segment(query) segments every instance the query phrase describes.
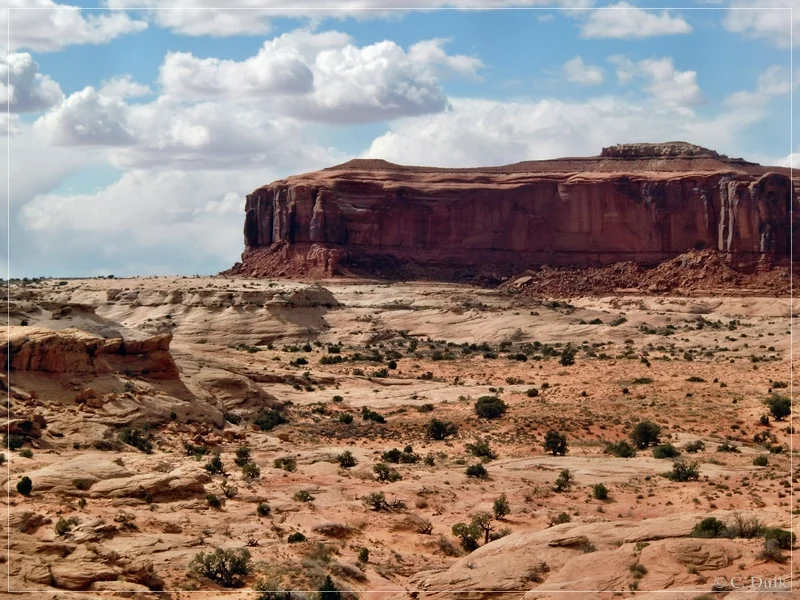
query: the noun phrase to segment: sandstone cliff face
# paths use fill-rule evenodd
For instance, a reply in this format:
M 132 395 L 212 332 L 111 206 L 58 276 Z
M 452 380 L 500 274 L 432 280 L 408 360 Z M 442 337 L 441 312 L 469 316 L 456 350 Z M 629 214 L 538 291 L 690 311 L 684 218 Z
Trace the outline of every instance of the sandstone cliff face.
M 630 145 L 604 149 L 602 157 L 531 162 L 483 169 L 440 169 L 405 167 L 379 161 L 353 161 L 333 168 L 275 182 L 248 195 L 245 210 L 245 254 L 231 273 L 257 276 L 304 273 L 330 275 L 353 269 L 385 274 L 396 268 L 433 268 L 508 273 L 544 264 L 583 266 L 628 261 L 650 266 L 693 248 L 714 248 L 731 254 L 738 265 L 769 265 L 788 258 L 794 226 L 790 219 L 792 203 L 798 198 L 786 169 L 769 169 L 689 145 L 677 143 L 660 145 Z

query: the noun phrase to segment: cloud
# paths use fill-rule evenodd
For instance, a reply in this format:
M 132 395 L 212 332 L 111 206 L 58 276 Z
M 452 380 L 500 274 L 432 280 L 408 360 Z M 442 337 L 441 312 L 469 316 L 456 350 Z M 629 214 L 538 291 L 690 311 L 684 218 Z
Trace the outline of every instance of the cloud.
M 762 39 L 774 46 L 782 48 L 788 48 L 793 38 L 795 47 L 800 45 L 800 12 L 796 0 L 730 0 L 729 6 L 731 10 L 726 11 L 723 21 L 724 28 L 728 31 L 742 34 L 749 38 Z M 794 7 L 793 11 L 785 10 Z
M 99 91 L 100 95 L 113 98 L 122 98 L 146 96 L 152 94 L 152 90 L 146 85 L 135 82 L 130 75 L 122 75 L 102 82 Z
M 800 169 L 800 152 L 794 152 L 779 160 L 775 162 L 775 166 L 779 166 L 791 168 L 796 169 Z
M 424 40 L 411 46 L 407 52 L 391 40 L 360 47 L 355 46 L 348 35 L 334 31 L 315 33 L 299 29 L 266 41 L 256 55 L 240 62 L 213 58 L 199 59 L 188 53 L 169 53 L 160 68 L 160 80 L 165 96 L 178 101 L 214 99 L 255 103 L 274 113 L 323 122 L 358 123 L 440 111 L 446 108 L 447 100 L 439 80 L 439 76 L 456 75 L 477 79 L 483 63 L 475 57 L 448 54 L 444 49 L 445 39 Z
M 376 138 L 364 153 L 364 157 L 381 158 L 402 164 L 459 167 L 500 165 L 526 160 L 597 155 L 602 147 L 624 142 L 657 142 L 684 140 L 735 155 L 741 155 L 739 144 L 742 130 L 766 117 L 764 112 L 756 110 L 733 110 L 710 119 L 705 119 L 683 108 L 668 107 L 650 102 L 627 102 L 611 96 L 580 103 L 571 103 L 555 100 L 504 103 L 492 100 L 457 98 L 451 99 L 452 109 L 442 113 L 398 120 L 391 124 L 391 130 Z
M 758 81 L 757 88 L 755 92 L 745 91 L 736 92 L 727 97 L 724 102 L 728 106 L 756 106 L 765 104 L 774 96 L 788 94 L 791 89 L 791 79 L 789 71 L 785 68 L 781 66 L 772 66 L 760 75 Z
M 696 71 L 679 71 L 674 67 L 673 60 L 668 57 L 647 59 L 635 62 L 623 55 L 613 55 L 607 59 L 616 66 L 616 72 L 619 83 L 626 84 L 639 77 L 646 80 L 643 90 L 667 106 L 691 106 L 703 103 L 705 99 L 696 80 L 697 75 Z
M 39 66 L 30 54 L 24 53 L 11 53 L 0 57 L 0 104 L 9 104 L 11 113 L 22 113 L 41 112 L 58 103 L 63 99 L 63 94 L 58 84 L 49 77 L 39 73 Z
M 11 49 L 28 49 L 39 52 L 57 51 L 69 45 L 84 44 L 102 44 L 122 35 L 140 32 L 147 28 L 147 22 L 133 19 L 124 11 L 81 11 L 79 7 L 54 3 L 52 0 L 6 0 L 6 6 L 14 10 L 0 11 L 0 31 L 10 30 Z
M 599 85 L 604 81 L 603 69 L 597 66 L 585 65 L 581 57 L 576 55 L 576 57 L 564 63 L 563 68 L 566 78 L 571 82 L 586 86 Z
M 667 11 L 657 12 L 637 8 L 625 1 L 608 6 L 606 10 L 592 10 L 581 28 L 581 37 L 588 38 L 610 38 L 629 39 L 681 34 L 687 34 L 692 32 L 692 27 L 680 16 L 673 16 Z
M 488 6 L 484 0 L 408 0 L 390 3 L 383 0 L 306 0 L 296 8 L 284 0 L 239 0 L 235 6 L 247 10 L 233 10 L 221 8 L 219 0 L 105 0 L 109 7 L 127 8 L 138 7 L 149 9 L 145 14 L 157 25 L 180 35 L 225 37 L 239 35 L 263 35 L 271 31 L 271 20 L 280 17 L 315 19 L 355 17 L 361 19 L 392 18 L 414 9 L 430 11 L 448 7 L 479 9 Z M 593 5 L 594 0 L 497 0 L 491 3 L 493 8 L 506 7 L 546 6 L 565 7 L 588 7 Z M 394 7 L 408 10 L 395 10 Z
M 12 268 L 17 272 L 70 275 L 112 273 L 123 276 L 143 273 L 216 273 L 237 261 L 241 252 L 244 196 L 257 187 L 278 177 L 275 171 L 218 171 L 189 173 L 170 170 L 137 170 L 124 173 L 118 181 L 93 194 L 38 194 L 23 208 L 16 223 L 18 230 L 26 234 L 12 238 Z

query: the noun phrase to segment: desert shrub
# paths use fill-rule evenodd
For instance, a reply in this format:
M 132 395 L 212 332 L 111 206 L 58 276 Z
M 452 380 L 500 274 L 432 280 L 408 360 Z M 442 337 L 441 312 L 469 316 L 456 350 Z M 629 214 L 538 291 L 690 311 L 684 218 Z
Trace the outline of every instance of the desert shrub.
M 727 441 L 725 441 L 717 447 L 717 451 L 719 452 L 736 453 L 740 453 L 739 448 L 735 445 Z
M 546 434 L 544 444 L 543 443 L 544 450 L 554 455 L 560 455 L 562 456 L 566 454 L 568 450 L 568 446 L 566 436 L 554 430 L 549 430 Z
M 447 421 L 442 421 L 434 418 L 429 421 L 426 430 L 427 437 L 434 440 L 444 440 L 450 437 L 457 435 L 458 429 L 454 423 Z
M 370 421 L 382 424 L 386 422 L 384 417 L 378 413 L 366 407 L 362 407 L 362 419 L 366 421 Z
M 763 426 L 768 426 L 770 422 L 769 417 L 768 415 L 764 414 L 759 417 L 759 423 Z
M 364 497 L 363 501 L 366 506 L 372 510 L 377 511 L 384 510 L 388 509 L 388 504 L 386 500 L 385 496 L 383 492 L 373 492 Z
M 221 501 L 217 495 L 213 493 L 206 493 L 206 500 L 209 506 L 213 508 L 220 508 L 222 504 Z
M 648 571 L 644 565 L 640 563 L 635 563 L 630 566 L 629 569 L 634 579 L 639 579 L 643 577 Z
M 358 552 L 358 561 L 362 563 L 367 563 L 369 560 L 369 549 L 365 547 L 361 547 Z
M 278 468 L 290 472 L 294 472 L 296 469 L 296 458 L 289 456 L 276 458 L 273 462 L 274 468 Z
M 314 500 L 313 496 L 308 490 L 303 489 L 296 491 L 293 497 L 294 499 L 301 502 L 310 502 Z
M 27 476 L 23 476 L 16 484 L 16 488 L 17 492 L 24 496 L 29 496 L 33 488 L 31 479 Z
M 768 466 L 769 462 L 769 459 L 767 455 L 760 455 L 753 459 L 753 465 L 763 467 Z
M 225 420 L 235 425 L 240 424 L 242 420 L 240 416 L 234 413 L 230 412 L 224 412 L 223 416 Z M 171 420 L 177 420 L 177 415 L 174 411 L 170 415 Z
M 606 453 L 611 454 L 617 457 L 626 458 L 633 458 L 636 454 L 636 450 L 627 441 L 623 440 L 618 442 L 606 444 L 605 451 Z
M 533 566 L 528 572 L 526 578 L 535 583 L 541 583 L 545 580 L 544 574 L 550 572 L 550 567 L 543 561 Z
M 725 523 L 714 517 L 707 517 L 695 525 L 691 533 L 691 537 L 708 538 L 712 538 L 727 537 L 728 532 Z
M 650 421 L 642 421 L 636 425 L 629 435 L 630 438 L 636 448 L 642 450 L 652 445 L 656 445 L 660 443 L 660 439 L 661 427 Z
M 72 529 L 74 525 L 78 524 L 78 519 L 75 517 L 70 517 L 69 519 L 65 519 L 60 516 L 55 526 L 55 532 L 58 537 L 62 537 L 67 535 Z
M 287 423 L 286 418 L 279 411 L 272 409 L 262 409 L 254 419 L 253 423 L 259 427 L 263 431 L 269 431 L 275 428 L 276 426 Z
M 563 349 L 560 356 L 559 363 L 563 366 L 570 366 L 575 364 L 575 358 L 576 350 L 569 345 Z
M 632 384 L 649 384 L 653 383 L 653 379 L 649 377 L 640 377 L 640 378 L 633 379 Z
M 226 478 L 222 483 L 221 487 L 224 494 L 226 498 L 231 499 L 238 495 L 238 488 L 229 484 Z
M 780 549 L 789 550 L 793 547 L 796 541 L 796 536 L 793 532 L 776 528 L 767 528 L 764 532 L 764 540 L 775 540 Z
M 673 469 L 667 475 L 670 480 L 678 482 L 683 482 L 691 480 L 697 480 L 699 477 L 699 463 L 695 462 L 687 463 L 683 461 L 676 461 L 673 465 Z
M 462 548 L 468 552 L 472 552 L 480 546 L 478 541 L 481 531 L 470 524 L 462 523 L 457 523 L 452 528 L 452 534 L 458 537 Z
M 28 448 L 24 448 L 19 451 L 19 456 L 30 459 L 33 458 L 33 453 L 32 449 Z
M 704 441 L 699 440 L 687 443 L 684 447 L 684 450 L 689 453 L 696 453 L 705 450 L 705 446 Z
M 153 447 L 151 440 L 151 434 L 148 432 L 143 432 L 138 429 L 130 427 L 124 427 L 118 434 L 118 438 L 121 442 L 134 447 L 145 453 L 149 454 L 152 453 Z
M 555 482 L 555 491 L 560 492 L 566 491 L 570 489 L 574 479 L 571 472 L 567 469 L 563 469 L 559 475 Z
M 476 463 L 467 467 L 466 474 L 468 477 L 484 479 L 488 478 L 488 473 L 484 466 L 480 463 Z
M 248 446 L 241 446 L 237 448 L 236 453 L 235 464 L 240 467 L 242 467 L 246 464 L 250 462 L 251 458 L 251 452 Z
M 600 500 L 604 500 L 608 499 L 608 490 L 606 486 L 602 483 L 598 483 L 593 486 L 593 494 L 594 498 Z
M 538 389 L 536 388 L 530 388 L 526 391 L 526 395 L 529 397 L 538 397 L 539 393 Z
M 339 414 L 338 418 L 339 422 L 346 424 L 350 424 L 352 423 L 354 419 L 352 414 L 348 413 L 341 413 L 343 414 Z
M 476 438 L 475 442 L 466 444 L 465 449 L 474 456 L 491 460 L 495 459 L 497 456 L 495 452 L 491 448 L 488 442 L 487 442 L 481 438 Z
M 791 414 L 791 399 L 778 393 L 773 393 L 766 399 L 765 403 L 768 407 L 773 417 L 776 421 L 782 420 Z
M 435 409 L 433 404 L 426 403 L 428 404 L 423 404 L 417 407 L 417 411 L 421 413 L 424 413 L 431 412 Z
M 307 539 L 305 535 L 300 532 L 294 532 L 287 537 L 287 543 L 294 543 L 305 542 Z
M 224 474 L 224 465 L 221 459 L 219 452 L 216 452 L 208 462 L 204 465 L 204 469 L 208 472 L 212 474 Z
M 261 474 L 260 469 L 256 463 L 252 462 L 249 462 L 242 466 L 242 473 L 243 477 L 247 480 L 254 480 L 259 478 Z
M 493 504 L 493 512 L 496 519 L 502 519 L 510 513 L 510 505 L 508 501 L 505 492 L 500 497 L 495 500 Z
M 224 587 L 232 588 L 241 585 L 241 579 L 249 574 L 252 566 L 250 553 L 246 548 L 226 550 L 218 548 L 212 553 L 200 553 L 195 556 L 190 564 L 190 569 L 202 576 L 207 578 Z
M 337 456 L 337 461 L 340 467 L 345 468 L 351 468 L 357 465 L 357 461 L 353 455 L 352 455 L 351 451 L 347 450 Z
M 340 600 L 342 594 L 336 586 L 330 576 L 331 575 L 327 575 L 321 586 L 318 593 L 319 597 L 319 600 Z
M 671 444 L 667 443 L 654 447 L 652 452 L 654 457 L 658 459 L 670 458 L 674 458 L 680 455 L 680 451 Z
M 702 378 L 697 376 L 691 376 L 685 380 L 688 382 L 704 382 L 706 381 Z
M 299 366 L 303 366 L 308 364 L 308 360 L 304 357 L 299 357 L 295 359 L 290 361 L 290 365 Z
M 256 511 L 258 516 L 263 517 L 269 516 L 271 512 L 271 507 L 266 503 L 262 502 L 257 505 Z
M 782 563 L 786 561 L 786 557 L 782 554 L 778 540 L 774 539 L 764 539 L 762 550 L 758 553 L 757 558 L 762 560 Z
M 373 466 L 373 471 L 377 474 L 378 481 L 385 482 L 394 482 L 403 479 L 396 469 L 390 467 L 385 463 L 378 463 Z
M 6 457 L 4 453 L 0 453 L 0 466 L 4 465 L 6 461 Z
M 563 524 L 571 522 L 571 518 L 569 514 L 565 512 L 561 512 L 556 516 L 550 519 L 550 526 L 556 525 Z
M 615 327 L 627 322 L 627 321 L 626 317 L 620 316 L 609 323 L 610 326 Z
M 343 402 L 344 398 L 340 395 L 335 395 L 332 397 L 332 401 L 335 403 L 339 403 Z
M 503 400 L 495 396 L 481 396 L 476 402 L 474 406 L 475 413 L 481 418 L 490 419 L 495 419 L 500 417 L 507 411 L 507 406 Z
M 739 538 L 750 539 L 762 536 L 765 532 L 765 528 L 762 522 L 755 516 L 747 517 L 740 513 L 736 512 L 732 515 L 732 521 L 726 525 L 728 536 L 732 538 Z

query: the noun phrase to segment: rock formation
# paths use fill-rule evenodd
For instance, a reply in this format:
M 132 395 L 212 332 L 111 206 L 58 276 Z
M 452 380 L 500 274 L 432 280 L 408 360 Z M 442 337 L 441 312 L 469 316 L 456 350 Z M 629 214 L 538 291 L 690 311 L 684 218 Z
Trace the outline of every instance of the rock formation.
M 324 170 L 274 182 L 247 195 L 244 230 L 245 248 L 241 261 L 225 274 L 252 276 L 303 275 L 321 276 L 362 271 L 380 276 L 468 278 L 489 274 L 506 275 L 542 265 L 590 266 L 630 261 L 649 267 L 692 249 L 712 248 L 729 254 L 737 266 L 750 268 L 788 262 L 795 223 L 790 218 L 792 203 L 798 199 L 787 168 L 765 167 L 681 142 L 662 144 L 631 144 L 605 148 L 598 157 L 523 162 L 499 167 L 452 169 L 401 166 L 379 160 L 356 160 Z

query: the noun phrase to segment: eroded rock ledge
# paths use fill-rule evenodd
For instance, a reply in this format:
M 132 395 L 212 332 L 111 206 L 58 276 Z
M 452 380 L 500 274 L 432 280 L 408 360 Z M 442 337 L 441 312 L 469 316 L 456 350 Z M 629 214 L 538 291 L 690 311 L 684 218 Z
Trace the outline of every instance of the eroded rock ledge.
M 225 274 L 251 276 L 301 275 L 322 276 L 359 272 L 385 276 L 475 277 L 483 273 L 506 275 L 542 265 L 590 266 L 632 261 L 649 267 L 691 249 L 713 248 L 731 255 L 735 264 L 749 268 L 788 262 L 794 226 L 790 219 L 792 203 L 798 201 L 787 168 L 765 167 L 681 142 L 661 144 L 628 144 L 603 149 L 601 156 L 525 162 L 499 167 L 452 169 L 401 166 L 379 160 L 356 160 L 317 172 L 294 176 L 259 188 L 246 198 L 243 259 Z

